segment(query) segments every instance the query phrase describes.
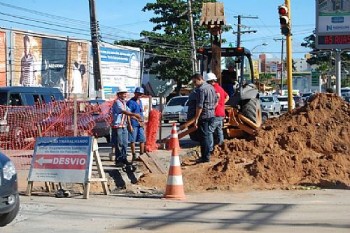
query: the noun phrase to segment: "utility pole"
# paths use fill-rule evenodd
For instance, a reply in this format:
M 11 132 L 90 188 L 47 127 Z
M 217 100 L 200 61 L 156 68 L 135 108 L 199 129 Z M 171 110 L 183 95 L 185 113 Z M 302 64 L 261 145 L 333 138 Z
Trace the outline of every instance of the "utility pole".
M 292 106 L 293 96 L 292 94 L 293 88 L 292 84 L 293 86 L 292 78 L 293 80 L 292 73 L 292 37 L 291 33 L 288 33 L 286 36 L 287 58 L 287 76 L 288 96 L 288 110 L 291 111 L 292 111 Z M 288 9 L 288 13 L 289 25 L 291 29 L 291 7 L 290 0 L 285 0 L 285 4 L 289 10 Z
M 102 90 L 101 73 L 100 60 L 100 56 L 99 43 L 98 45 L 99 39 L 99 28 L 96 14 L 95 1 L 96 0 L 89 0 L 90 18 L 91 39 L 93 56 L 93 67 L 95 90 L 101 92 Z M 102 93 L 98 93 L 101 94 L 102 96 Z
M 238 22 L 237 23 L 237 32 L 233 32 L 233 34 L 237 34 L 237 47 L 240 47 L 241 45 L 241 34 L 251 33 L 255 33 L 257 32 L 256 30 L 252 30 L 242 31 L 241 28 L 242 28 L 241 19 L 244 18 L 258 19 L 258 17 L 254 16 L 245 16 L 239 15 L 234 17 L 237 18 Z
M 197 72 L 197 64 L 196 66 L 197 61 L 196 54 L 196 46 L 195 42 L 194 27 L 193 23 L 192 6 L 192 0 L 187 0 L 188 6 L 188 16 L 190 25 L 191 43 L 191 56 L 192 66 L 193 74 Z
M 283 85 L 283 77 L 284 63 L 283 59 L 284 53 L 284 44 L 285 38 L 281 37 L 283 38 L 277 39 L 273 39 L 276 41 L 281 41 L 281 56 L 280 60 L 281 64 L 281 73 L 280 71 L 281 77 L 281 93 L 282 95 Z

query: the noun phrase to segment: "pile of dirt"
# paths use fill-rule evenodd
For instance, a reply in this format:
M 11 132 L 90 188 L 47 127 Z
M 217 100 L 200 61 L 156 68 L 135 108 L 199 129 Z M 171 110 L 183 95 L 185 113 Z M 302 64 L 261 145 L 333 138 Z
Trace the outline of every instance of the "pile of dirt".
M 302 185 L 309 185 L 327 188 L 350 188 L 350 105 L 334 94 L 316 94 L 306 106 L 294 110 L 278 118 L 268 120 L 262 127 L 254 138 L 249 140 L 236 139 L 225 141 L 225 145 L 221 148 L 216 148 L 211 163 L 203 164 L 195 164 L 192 157 L 183 157 L 183 175 L 186 191 L 219 190 L 246 189 L 270 189 L 279 188 L 286 189 Z M 163 188 L 166 177 L 154 177 L 147 175 L 141 179 L 141 183 Z

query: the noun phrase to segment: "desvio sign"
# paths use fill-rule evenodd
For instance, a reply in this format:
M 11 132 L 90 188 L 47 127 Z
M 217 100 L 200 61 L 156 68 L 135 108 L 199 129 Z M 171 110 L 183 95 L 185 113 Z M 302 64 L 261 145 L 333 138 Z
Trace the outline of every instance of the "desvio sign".
M 92 137 L 42 137 L 37 139 L 28 179 L 28 181 L 64 182 L 69 183 L 85 183 L 87 180 L 91 169 L 92 159 L 91 155 L 92 147 Z

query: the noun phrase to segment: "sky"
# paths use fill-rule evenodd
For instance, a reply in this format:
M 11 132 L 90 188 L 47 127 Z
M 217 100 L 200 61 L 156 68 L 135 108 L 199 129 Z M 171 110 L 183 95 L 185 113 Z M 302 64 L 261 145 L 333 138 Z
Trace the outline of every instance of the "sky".
M 56 35 L 70 36 L 76 38 L 89 39 L 89 0 L 0 0 L 0 27 L 19 29 L 27 31 L 40 32 Z M 226 21 L 236 31 L 237 19 L 234 17 L 238 15 L 247 16 L 255 16 L 259 19 L 243 18 L 241 23 L 248 28 L 242 30 L 257 30 L 257 33 L 246 34 L 242 35 L 242 45 L 253 51 L 254 56 L 260 53 L 266 53 L 273 57 L 280 58 L 281 48 L 281 41 L 274 40 L 282 38 L 279 26 L 278 6 L 284 3 L 284 0 L 221 0 L 224 4 Z M 143 12 L 142 9 L 148 2 L 156 2 L 151 0 L 95 0 L 96 4 L 97 15 L 103 39 L 109 41 L 128 39 L 139 39 L 139 35 L 142 30 L 151 30 L 153 25 L 149 20 L 153 15 L 153 12 Z M 306 36 L 310 36 L 315 28 L 315 0 L 290 0 L 291 4 L 293 43 L 293 58 L 302 58 L 310 49 L 300 46 Z M 231 31 L 222 36 L 229 42 L 236 43 L 236 36 Z M 264 46 L 261 44 L 268 44 Z

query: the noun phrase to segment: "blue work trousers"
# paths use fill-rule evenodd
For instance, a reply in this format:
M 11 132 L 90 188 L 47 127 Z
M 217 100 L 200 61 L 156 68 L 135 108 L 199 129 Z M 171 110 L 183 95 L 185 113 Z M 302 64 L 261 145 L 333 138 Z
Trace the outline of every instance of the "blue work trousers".
M 213 132 L 211 131 L 213 123 L 214 123 L 214 117 L 211 118 L 203 119 L 201 119 L 199 120 L 198 125 L 199 134 L 201 138 L 200 142 L 201 152 L 201 157 L 202 161 L 210 161 L 211 149 L 211 148 L 213 144 Z
M 210 129 L 211 132 L 213 132 L 212 137 L 213 137 L 212 141 L 211 150 L 212 151 L 214 147 L 214 144 L 222 145 L 224 140 L 223 127 L 223 117 L 215 117 L 212 125 Z
M 112 129 L 112 133 L 115 138 L 114 143 L 115 141 L 115 161 L 118 162 L 122 162 L 126 160 L 127 158 L 128 137 L 128 131 L 126 127 L 122 127 L 124 128 L 114 128 Z

